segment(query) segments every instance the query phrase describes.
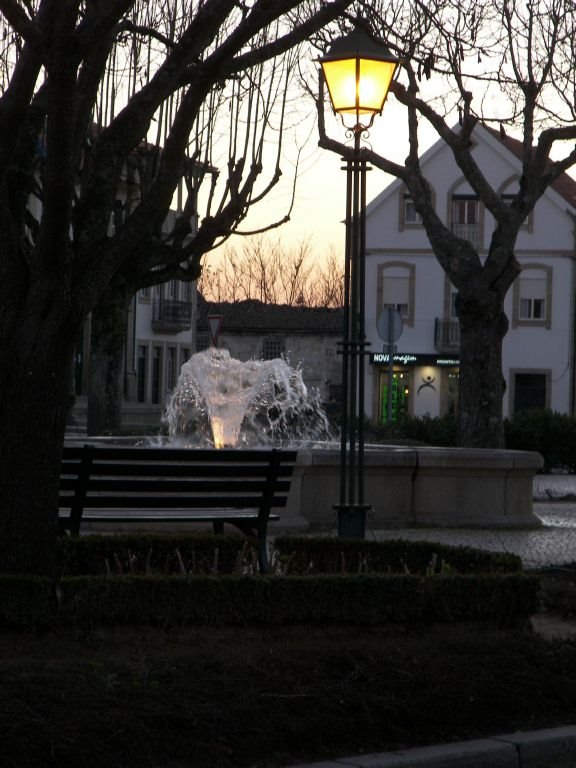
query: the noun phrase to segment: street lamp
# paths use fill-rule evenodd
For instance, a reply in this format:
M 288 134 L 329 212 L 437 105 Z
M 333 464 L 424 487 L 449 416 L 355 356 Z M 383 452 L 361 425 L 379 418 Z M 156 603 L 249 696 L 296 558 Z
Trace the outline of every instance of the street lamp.
M 343 124 L 353 135 L 354 143 L 352 153 L 344 158 L 347 175 L 346 210 L 346 242 L 344 286 L 344 308 L 342 352 L 342 412 L 340 462 L 340 489 L 339 502 L 335 507 L 338 513 L 338 535 L 354 538 L 364 538 L 366 513 L 371 507 L 364 499 L 364 360 L 367 344 L 365 337 L 365 225 L 367 162 L 360 146 L 362 135 L 370 129 L 376 115 L 381 114 L 388 91 L 399 61 L 387 48 L 377 43 L 363 31 L 357 29 L 335 41 L 325 56 L 319 59 L 335 113 L 340 114 Z

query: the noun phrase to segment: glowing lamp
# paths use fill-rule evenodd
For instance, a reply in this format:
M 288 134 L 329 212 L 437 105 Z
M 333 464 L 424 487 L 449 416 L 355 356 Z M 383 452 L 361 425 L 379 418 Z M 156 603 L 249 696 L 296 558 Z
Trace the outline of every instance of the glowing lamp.
M 348 115 L 355 116 L 356 124 L 360 126 L 360 116 L 369 116 L 368 125 L 372 124 L 374 117 L 382 112 L 389 88 L 400 60 L 396 57 L 384 46 L 378 44 L 363 31 L 357 29 L 334 41 L 327 54 L 319 59 L 327 86 L 334 111 L 344 117 Z

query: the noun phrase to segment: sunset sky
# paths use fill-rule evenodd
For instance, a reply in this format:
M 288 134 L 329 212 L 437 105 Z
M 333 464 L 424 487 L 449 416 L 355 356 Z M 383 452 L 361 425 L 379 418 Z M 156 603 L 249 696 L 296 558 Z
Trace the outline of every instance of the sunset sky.
M 302 120 L 297 136 L 286 136 L 282 179 L 278 185 L 256 209 L 251 212 L 241 226 L 242 230 L 252 230 L 282 218 L 288 209 L 292 192 L 293 168 L 297 154 L 296 141 L 301 147 L 296 195 L 290 222 L 270 231 L 266 236 L 275 241 L 278 237 L 289 248 L 308 238 L 316 258 L 323 259 L 331 247 L 338 255 L 343 254 L 345 235 L 343 221 L 345 215 L 346 177 L 340 157 L 336 154 L 319 148 L 315 114 L 308 109 Z M 408 151 L 405 126 L 405 110 L 390 96 L 381 115 L 377 117 L 365 143 L 395 162 L 402 163 Z M 367 175 L 367 198 L 368 202 L 394 179 L 374 167 Z M 349 141 L 340 119 L 327 115 L 327 129 L 332 137 L 343 142 Z M 435 141 L 435 133 L 423 124 L 421 134 L 421 153 Z M 205 257 L 205 264 L 216 264 L 223 250 L 217 249 Z M 230 238 L 227 245 L 242 248 L 242 238 Z

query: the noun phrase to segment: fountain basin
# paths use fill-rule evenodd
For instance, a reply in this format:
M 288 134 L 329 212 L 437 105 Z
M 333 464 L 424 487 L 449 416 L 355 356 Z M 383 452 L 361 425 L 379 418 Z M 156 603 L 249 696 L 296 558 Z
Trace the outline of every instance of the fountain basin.
M 538 528 L 542 523 L 533 511 L 533 477 L 543 465 L 542 456 L 532 452 L 484 449 L 379 446 L 367 448 L 365 455 L 365 501 L 374 507 L 366 524 L 371 528 L 434 527 L 453 528 Z M 314 449 L 300 448 L 287 507 L 283 512 L 281 524 L 291 527 L 309 527 L 313 529 L 329 529 L 335 526 L 335 514 L 332 505 L 338 503 L 340 453 L 338 449 Z

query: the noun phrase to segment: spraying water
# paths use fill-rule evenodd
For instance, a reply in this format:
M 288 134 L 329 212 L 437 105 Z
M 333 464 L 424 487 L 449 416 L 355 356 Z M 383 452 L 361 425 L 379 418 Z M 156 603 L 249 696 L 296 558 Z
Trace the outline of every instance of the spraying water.
M 230 447 L 296 444 L 300 445 L 333 439 L 333 433 L 316 392 L 309 391 L 303 381 L 300 369 L 291 367 L 284 359 L 240 361 L 231 357 L 227 350 L 212 347 L 193 356 L 182 367 L 179 379 L 167 407 L 166 420 L 172 441 L 199 446 Z

